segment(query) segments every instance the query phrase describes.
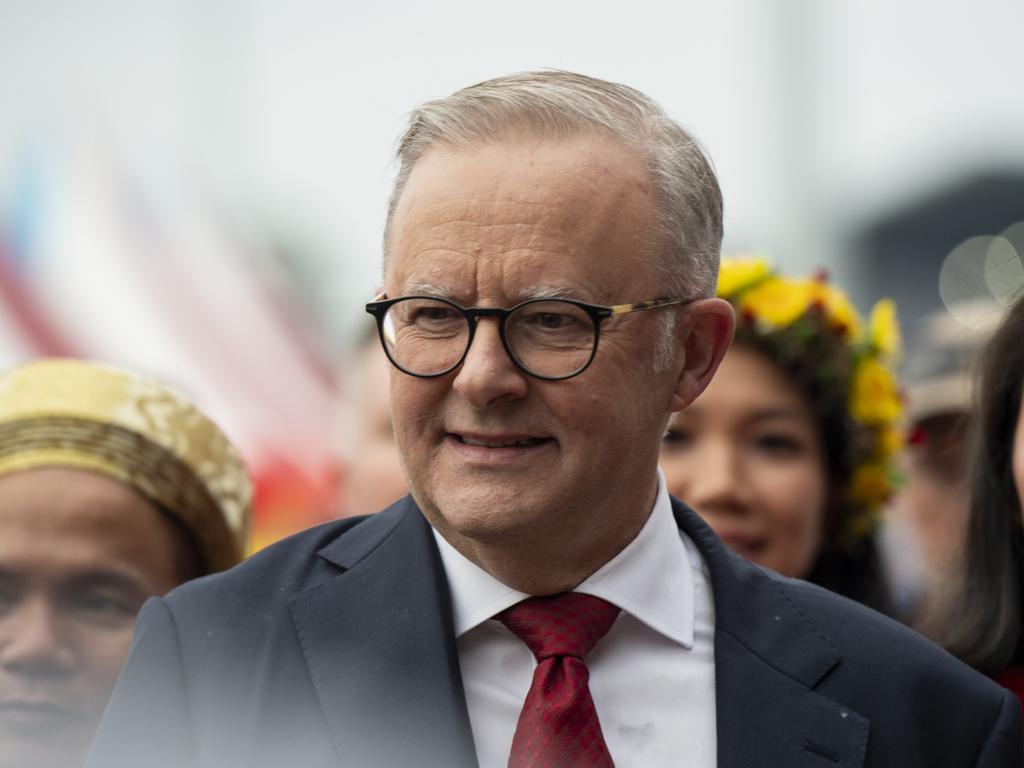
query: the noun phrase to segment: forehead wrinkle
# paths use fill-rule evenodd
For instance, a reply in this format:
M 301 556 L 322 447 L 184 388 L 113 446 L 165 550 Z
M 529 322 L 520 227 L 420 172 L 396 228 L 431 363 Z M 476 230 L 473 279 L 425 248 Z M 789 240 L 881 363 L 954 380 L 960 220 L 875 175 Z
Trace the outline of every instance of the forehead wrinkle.
M 416 257 L 438 253 L 464 254 L 470 256 L 489 254 L 503 255 L 517 251 L 564 253 L 571 250 L 581 238 L 573 236 L 573 230 L 561 226 L 552 218 L 548 220 L 516 220 L 502 221 L 490 216 L 483 216 L 478 219 L 462 218 L 446 218 L 442 220 L 425 220 L 409 222 L 401 234 L 397 252 Z
M 487 226 L 527 226 L 546 225 L 565 216 L 564 197 L 560 194 L 554 195 L 548 194 L 544 200 L 531 200 L 509 197 L 505 198 L 472 196 L 436 199 L 412 200 L 402 218 L 406 221 L 431 225 L 441 224 Z
M 493 300 L 503 298 L 563 297 L 575 295 L 581 287 L 579 279 L 570 284 L 557 278 L 557 270 L 552 273 L 551 267 L 561 264 L 566 254 L 558 249 L 521 247 L 509 248 L 496 245 L 473 253 L 444 249 L 436 249 L 409 256 L 404 254 L 396 258 L 388 297 L 395 298 L 401 295 L 429 295 L 470 300 L 477 296 L 485 296 Z

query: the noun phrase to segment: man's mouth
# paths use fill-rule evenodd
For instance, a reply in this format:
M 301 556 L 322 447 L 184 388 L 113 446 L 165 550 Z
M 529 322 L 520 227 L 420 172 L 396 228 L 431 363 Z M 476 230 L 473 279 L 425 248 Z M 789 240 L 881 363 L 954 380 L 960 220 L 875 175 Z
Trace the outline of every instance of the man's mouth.
M 530 447 L 536 446 L 551 440 L 551 438 L 527 437 L 497 437 L 493 438 L 481 437 L 476 437 L 468 435 L 453 434 L 452 436 L 464 444 L 474 446 L 489 448 Z
M 465 461 L 474 464 L 499 465 L 518 462 L 534 456 L 557 442 L 553 438 L 517 433 L 489 434 L 458 432 L 448 432 L 445 439 L 454 451 Z

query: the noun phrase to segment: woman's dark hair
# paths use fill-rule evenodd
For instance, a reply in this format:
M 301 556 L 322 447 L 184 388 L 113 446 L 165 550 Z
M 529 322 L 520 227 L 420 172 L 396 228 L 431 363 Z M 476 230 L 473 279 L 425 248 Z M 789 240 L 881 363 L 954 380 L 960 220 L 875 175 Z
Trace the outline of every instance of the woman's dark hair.
M 944 624 L 937 630 L 937 639 L 953 654 L 985 674 L 995 674 L 1008 666 L 1024 663 L 1022 636 L 1022 578 L 1024 574 L 1024 533 L 1022 529 L 1022 500 L 1018 497 L 1012 473 L 1014 438 L 1020 413 L 1024 379 L 1024 297 L 1022 293 L 985 349 L 978 384 L 977 427 L 973 430 L 970 473 L 971 495 L 964 558 L 964 577 L 959 596 Z

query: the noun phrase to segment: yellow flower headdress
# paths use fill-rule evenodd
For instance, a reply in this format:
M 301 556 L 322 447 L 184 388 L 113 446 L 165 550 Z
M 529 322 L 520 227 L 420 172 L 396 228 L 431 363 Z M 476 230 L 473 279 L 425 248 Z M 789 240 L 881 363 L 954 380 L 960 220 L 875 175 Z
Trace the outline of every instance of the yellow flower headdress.
M 859 539 L 873 530 L 879 509 L 891 494 L 897 479 L 892 461 L 901 447 L 902 401 L 893 367 L 902 350 L 894 303 L 887 298 L 878 302 L 870 313 L 866 326 L 850 299 L 822 273 L 809 278 L 787 278 L 778 274 L 766 259 L 755 255 L 722 260 L 717 294 L 732 303 L 738 315 L 737 340 L 765 350 L 808 391 L 816 415 L 842 425 L 845 445 L 839 446 L 839 470 L 845 481 L 844 498 L 845 520 L 839 521 L 837 535 L 846 539 Z

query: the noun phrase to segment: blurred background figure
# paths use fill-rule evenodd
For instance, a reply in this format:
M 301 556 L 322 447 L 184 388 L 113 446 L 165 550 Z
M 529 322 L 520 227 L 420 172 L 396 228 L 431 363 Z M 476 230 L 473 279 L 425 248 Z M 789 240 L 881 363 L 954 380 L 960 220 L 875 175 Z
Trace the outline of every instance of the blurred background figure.
M 899 444 L 900 403 L 897 383 L 890 366 L 899 353 L 899 333 L 891 301 L 877 304 L 866 327 L 846 295 L 822 275 L 799 279 L 783 278 L 762 258 L 723 259 L 717 294 L 733 303 L 737 315 L 737 333 L 732 347 L 707 390 L 672 422 L 663 446 L 661 463 L 670 492 L 691 505 L 737 553 L 788 576 L 807 579 L 880 610 L 891 609 L 874 538 L 877 513 L 892 490 L 891 463 Z
M 342 465 L 339 485 L 342 491 L 339 516 L 347 516 L 370 514 L 381 510 L 407 493 L 406 479 L 401 465 L 392 425 L 389 396 L 391 367 L 381 347 L 375 327 L 368 325 L 353 355 L 348 396 L 340 431 L 344 439 L 339 447 Z
M 0 205 L 0 370 L 40 357 L 99 358 L 178 386 L 212 413 L 244 457 L 254 483 L 254 549 L 302 528 L 328 519 L 337 481 L 330 426 L 338 392 L 335 355 L 329 353 L 328 324 L 311 310 L 306 285 L 319 277 L 306 274 L 287 237 L 256 236 L 226 215 L 203 193 L 144 181 L 109 143 L 79 138 L 57 149 L 41 141 L 21 155 L 7 206 Z
M 244 554 L 253 492 L 241 458 L 217 427 L 182 397 L 157 383 L 98 364 L 55 358 L 25 365 L 0 376 L 0 767 L 5 768 L 60 768 L 80 765 L 131 643 L 136 614 L 147 597 L 163 594 L 181 582 L 237 564 Z
M 964 577 L 936 635 L 950 652 L 1015 691 L 1019 697 L 1024 696 L 1024 519 L 1024 406 L 1024 280 L 1016 285 L 1019 297 L 984 351 L 970 467 L 970 501 L 964 564 Z
M 944 309 L 927 315 L 909 346 L 904 372 L 906 411 L 906 445 L 899 458 L 901 482 L 886 512 L 883 553 L 898 615 L 925 633 L 933 634 L 935 621 L 944 614 L 962 576 L 962 553 L 969 500 L 968 467 L 977 361 L 1004 313 L 1000 305 L 991 298 L 953 306 L 952 312 Z

